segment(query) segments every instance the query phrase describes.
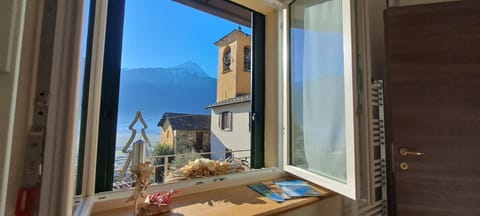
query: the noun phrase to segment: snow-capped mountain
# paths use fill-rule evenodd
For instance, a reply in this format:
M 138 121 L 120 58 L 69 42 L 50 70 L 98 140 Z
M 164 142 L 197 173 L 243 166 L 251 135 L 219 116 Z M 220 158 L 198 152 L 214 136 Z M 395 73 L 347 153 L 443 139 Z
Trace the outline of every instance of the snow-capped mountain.
M 156 124 L 160 119 L 164 112 L 172 112 L 202 114 L 209 114 L 211 110 L 205 109 L 205 106 L 214 102 L 216 97 L 216 79 L 208 76 L 206 72 L 194 62 L 188 61 L 175 67 L 163 68 L 152 68 L 122 69 L 121 74 L 119 102 L 119 117 L 118 130 L 127 130 L 128 124 L 135 115 L 136 111 L 141 111 L 148 124 L 150 129 L 157 128 Z

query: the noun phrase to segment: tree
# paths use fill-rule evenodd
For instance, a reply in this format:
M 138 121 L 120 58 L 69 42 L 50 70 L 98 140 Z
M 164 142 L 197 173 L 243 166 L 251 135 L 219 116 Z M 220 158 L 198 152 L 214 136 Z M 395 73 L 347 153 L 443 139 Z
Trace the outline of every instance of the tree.
M 171 164 L 170 167 L 172 171 L 175 170 L 177 170 L 188 164 L 189 161 L 193 161 L 196 159 L 198 159 L 203 158 L 201 154 L 196 152 L 195 150 L 191 150 L 187 152 L 184 152 L 184 155 L 176 156 L 174 160 L 169 164 Z
M 173 155 L 174 153 L 173 147 L 169 145 L 165 144 L 160 144 L 156 146 L 155 147 L 152 154 L 152 156 L 158 157 L 156 159 L 155 157 L 154 164 L 156 165 L 160 165 L 164 164 L 164 159 L 157 156 Z M 169 161 L 170 163 L 173 159 L 173 157 L 169 157 Z
M 156 165 L 155 182 L 159 183 L 163 182 L 164 171 L 164 167 L 161 165 L 164 165 L 165 159 L 164 157 L 159 157 L 157 156 L 173 155 L 174 153 L 173 147 L 169 145 L 165 144 L 160 144 L 156 146 L 155 147 L 152 154 L 155 157 L 154 162 L 155 167 Z M 171 163 L 174 159 L 174 157 L 168 157 L 168 162 Z

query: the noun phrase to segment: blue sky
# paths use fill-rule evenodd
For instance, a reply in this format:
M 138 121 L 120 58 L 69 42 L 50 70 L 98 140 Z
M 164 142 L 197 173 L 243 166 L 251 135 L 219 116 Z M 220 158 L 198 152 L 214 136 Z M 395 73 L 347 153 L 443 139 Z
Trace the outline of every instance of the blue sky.
M 290 33 L 292 41 L 290 45 L 291 52 L 291 63 L 292 71 L 291 78 L 295 81 L 303 81 L 313 79 L 317 79 L 321 76 L 335 74 L 343 74 L 344 70 L 343 65 L 343 34 L 340 32 L 321 32 L 305 29 L 293 28 Z M 303 66 L 308 65 L 308 68 Z
M 169 0 L 127 0 L 126 3 L 123 42 L 122 68 L 163 67 L 172 67 L 180 64 L 188 60 L 195 62 L 211 77 L 217 77 L 217 61 L 218 49 L 213 43 L 233 30 L 238 28 L 238 24 L 203 12 Z M 252 34 L 250 29 L 242 25 L 242 31 Z

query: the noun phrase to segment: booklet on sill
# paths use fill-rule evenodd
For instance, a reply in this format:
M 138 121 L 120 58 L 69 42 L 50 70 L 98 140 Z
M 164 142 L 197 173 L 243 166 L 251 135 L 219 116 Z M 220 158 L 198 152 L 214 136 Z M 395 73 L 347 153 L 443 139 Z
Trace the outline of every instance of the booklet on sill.
M 297 179 L 298 180 L 275 180 L 274 183 L 287 195 L 291 197 L 304 197 L 317 196 L 321 196 L 325 194 L 316 190 L 307 183 L 305 181 Z
M 290 199 L 290 197 L 277 187 L 272 181 L 268 182 L 260 183 L 248 185 L 250 188 L 264 196 L 274 201 L 278 202 L 282 202 L 288 199 Z
M 307 183 L 301 180 L 277 180 L 273 181 L 253 184 L 247 186 L 264 196 L 274 201 L 278 202 L 282 202 L 288 199 L 292 198 L 305 197 L 316 196 L 320 196 L 324 195 L 324 193 L 317 191 Z

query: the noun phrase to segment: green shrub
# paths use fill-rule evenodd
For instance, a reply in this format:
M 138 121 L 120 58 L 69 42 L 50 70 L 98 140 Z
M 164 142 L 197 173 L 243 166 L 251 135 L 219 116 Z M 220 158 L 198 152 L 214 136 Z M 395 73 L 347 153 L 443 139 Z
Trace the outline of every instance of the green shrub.
M 188 155 L 180 155 L 176 156 L 174 160 L 171 162 L 170 163 L 170 170 L 174 171 L 175 170 L 179 169 L 185 165 L 190 161 L 193 161 L 197 159 L 203 158 L 199 152 L 198 154 L 195 150 L 191 150 L 191 151 L 183 153 Z
M 174 153 L 174 151 L 172 146 L 165 144 L 160 144 L 156 146 L 155 147 L 153 151 L 152 156 L 156 156 L 173 155 Z M 162 158 L 155 158 L 154 163 L 155 165 L 159 165 L 164 164 L 164 159 Z M 173 158 L 174 157 L 169 157 L 169 162 L 172 162 Z

